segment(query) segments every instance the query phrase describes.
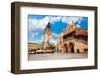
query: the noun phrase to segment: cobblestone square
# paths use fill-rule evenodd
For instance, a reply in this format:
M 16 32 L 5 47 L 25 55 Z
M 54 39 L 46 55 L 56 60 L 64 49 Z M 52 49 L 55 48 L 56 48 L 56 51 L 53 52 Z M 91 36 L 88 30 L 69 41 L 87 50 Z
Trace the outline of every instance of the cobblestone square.
M 52 54 L 49 53 L 47 54 L 29 54 L 28 60 L 30 61 L 35 60 L 58 60 L 62 59 L 60 60 L 65 59 L 81 59 L 88 58 L 88 54 L 84 53 L 85 54 L 80 53 L 82 54 L 74 53 L 63 53 L 65 54 L 59 53 L 50 53 Z

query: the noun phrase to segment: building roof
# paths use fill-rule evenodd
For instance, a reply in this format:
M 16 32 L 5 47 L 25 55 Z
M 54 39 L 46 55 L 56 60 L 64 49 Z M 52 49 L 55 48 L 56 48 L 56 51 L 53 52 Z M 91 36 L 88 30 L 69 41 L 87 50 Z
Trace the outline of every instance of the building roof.
M 82 29 L 80 30 L 75 30 L 75 35 L 78 36 L 78 35 L 87 36 L 88 34 L 88 30 L 86 29 Z
M 68 26 L 68 28 L 63 31 L 65 33 L 62 35 L 68 34 L 74 31 L 75 31 L 75 35 L 80 35 L 87 36 L 88 34 L 88 30 L 86 29 L 80 29 L 79 27 L 75 27 L 77 26 L 73 23 L 72 24 Z
M 63 32 L 61 32 L 59 37 L 61 37 L 65 35 L 75 31 L 75 36 L 79 36 L 79 35 L 83 36 L 87 36 L 88 34 L 88 30 L 86 29 L 80 29 L 79 27 L 75 27 L 77 26 L 73 23 L 67 27 Z
M 75 27 L 76 27 L 74 23 L 73 23 L 67 27 L 62 33 L 63 33 L 63 36 L 72 32 L 75 31 Z
M 86 29 L 80 29 L 79 27 L 75 27 L 77 26 L 73 23 L 67 27 L 64 31 L 60 33 L 60 35 L 57 39 L 58 43 L 60 41 L 61 37 L 62 37 L 73 32 L 75 32 L 75 36 L 88 36 L 88 30 Z

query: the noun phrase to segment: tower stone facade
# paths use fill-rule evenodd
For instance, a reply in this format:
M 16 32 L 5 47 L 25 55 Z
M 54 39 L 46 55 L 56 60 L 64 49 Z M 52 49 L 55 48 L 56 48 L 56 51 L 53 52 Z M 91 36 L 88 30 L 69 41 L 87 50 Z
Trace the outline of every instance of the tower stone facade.
M 44 31 L 44 42 L 43 49 L 47 50 L 50 44 L 50 40 L 52 36 L 50 24 L 49 22 Z

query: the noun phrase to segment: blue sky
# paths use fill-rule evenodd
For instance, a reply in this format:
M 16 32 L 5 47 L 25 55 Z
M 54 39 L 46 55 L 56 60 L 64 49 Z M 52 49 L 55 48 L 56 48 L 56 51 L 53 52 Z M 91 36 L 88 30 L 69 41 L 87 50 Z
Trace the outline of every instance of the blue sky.
M 51 27 L 52 37 L 51 41 L 52 43 L 56 43 L 56 40 L 55 40 L 63 30 L 69 26 L 70 24 L 75 23 L 76 27 L 80 27 L 80 29 L 87 28 L 88 28 L 88 17 L 84 17 L 74 16 L 54 16 L 40 15 L 28 15 L 28 31 L 29 29 L 28 34 L 28 42 L 35 43 L 39 43 L 43 42 L 44 34 L 44 30 L 46 26 L 48 23 L 49 22 Z

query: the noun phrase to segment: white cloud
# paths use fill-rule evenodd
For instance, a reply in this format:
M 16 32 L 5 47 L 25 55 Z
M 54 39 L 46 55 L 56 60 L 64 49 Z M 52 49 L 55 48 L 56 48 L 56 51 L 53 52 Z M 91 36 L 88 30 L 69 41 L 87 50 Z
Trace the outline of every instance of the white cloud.
M 83 19 L 83 17 L 63 17 L 62 20 L 62 22 L 69 24 L 68 25 L 72 24 L 72 21 L 74 23 L 78 22 L 80 25 L 80 23 Z
M 33 32 L 32 35 L 32 37 L 34 37 L 38 35 L 38 32 Z
M 53 36 L 57 38 L 59 35 L 58 34 L 53 32 L 52 35 Z
M 43 41 L 44 36 L 42 34 L 41 38 Z
M 75 23 L 78 22 L 79 25 L 82 21 L 83 19 L 83 17 L 77 17 L 79 16 L 73 17 L 71 17 L 67 16 L 69 17 L 57 16 L 46 16 L 42 19 L 29 19 L 29 30 L 40 29 L 42 29 L 43 30 L 46 26 L 48 23 L 49 22 L 54 24 L 55 22 L 62 21 L 64 23 L 68 24 L 69 25 L 73 23 L 71 22 Z
M 80 28 L 80 25 L 78 24 L 77 23 L 76 27 Z
M 45 18 L 38 20 L 40 19 L 29 19 L 29 29 L 44 29 L 48 23 L 49 21 L 49 17 L 48 16 L 44 17 Z
M 60 21 L 62 18 L 63 17 L 50 16 L 46 16 L 42 19 L 30 19 L 28 20 L 29 26 L 29 30 L 40 29 L 44 29 L 48 23 L 48 22 L 53 23 Z
M 50 23 L 54 23 L 53 24 L 56 22 L 60 21 L 62 18 L 61 16 L 56 16 L 58 17 L 54 16 L 55 17 L 51 16 L 49 19 Z
M 34 30 L 38 29 L 42 29 L 43 30 L 46 26 L 48 23 L 48 22 L 53 23 L 60 21 L 61 21 L 69 25 L 72 24 L 73 21 L 73 23 L 78 22 L 79 25 L 80 23 L 83 19 L 83 17 L 70 17 L 56 16 L 46 16 L 42 19 L 29 19 L 29 30 L 33 30 L 36 29 Z M 78 25 L 77 25 L 78 27 L 80 26 Z M 55 35 L 54 33 L 53 35 Z

